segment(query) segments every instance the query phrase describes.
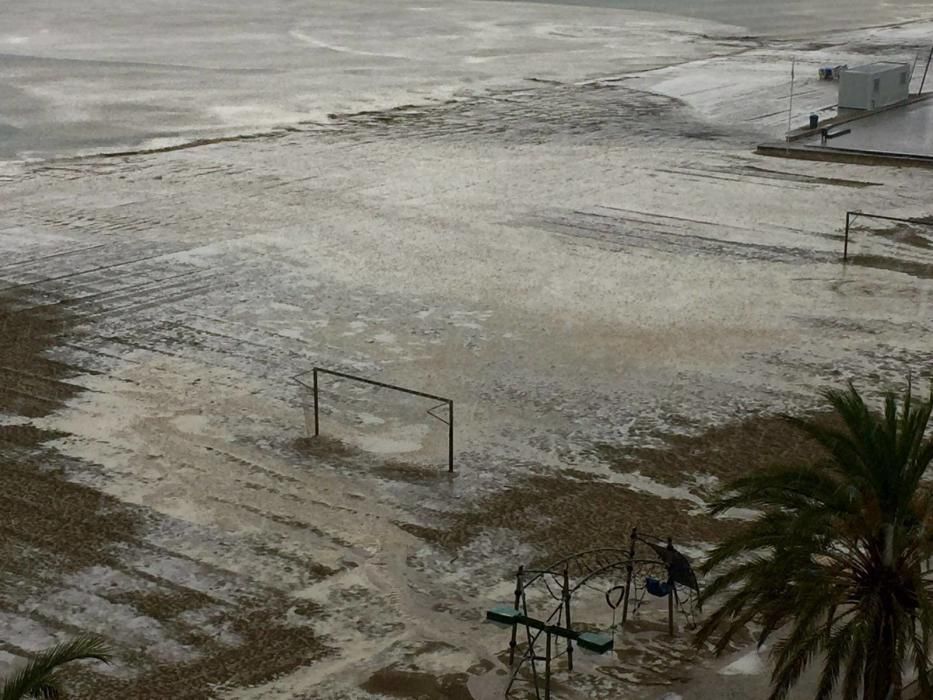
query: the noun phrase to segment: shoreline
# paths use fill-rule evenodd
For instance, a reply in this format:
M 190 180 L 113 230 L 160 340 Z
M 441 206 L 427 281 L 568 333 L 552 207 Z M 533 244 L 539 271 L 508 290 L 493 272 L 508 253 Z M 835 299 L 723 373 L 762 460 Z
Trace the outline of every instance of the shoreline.
M 858 31 L 931 19 L 933 13 L 930 9 L 917 4 L 911 4 L 924 14 L 891 18 L 892 10 L 887 9 L 879 10 L 871 0 L 861 0 L 860 7 L 848 9 L 845 22 L 834 24 L 827 23 L 839 20 L 839 13 L 827 11 L 804 0 L 785 0 L 780 4 L 796 6 L 789 17 L 787 12 L 774 9 L 774 5 L 760 12 L 756 11 L 762 4 L 737 0 L 707 0 L 697 3 L 681 0 L 517 0 L 522 3 L 630 11 L 641 11 L 671 17 L 739 26 L 745 28 L 750 36 L 771 40 L 779 39 L 796 40 L 819 34 Z M 483 0 L 492 3 L 504 3 L 515 4 L 515 0 Z M 814 9 L 822 13 L 814 17 Z M 815 26 L 822 19 L 824 24 Z
M 292 131 L 329 130 L 334 112 L 342 116 L 391 110 L 403 105 L 429 107 L 449 101 L 467 100 L 510 90 L 520 90 L 534 84 L 599 82 L 632 76 L 640 80 L 675 68 L 773 45 L 789 50 L 795 42 L 805 42 L 804 35 L 791 38 L 745 32 L 742 28 L 709 18 L 699 19 L 598 2 L 541 0 L 514 3 L 507 0 L 476 0 L 462 18 L 434 23 L 456 32 L 471 17 L 472 44 L 461 36 L 461 44 L 450 51 L 433 46 L 430 53 L 392 68 L 403 73 L 413 70 L 414 80 L 401 80 L 372 67 L 364 68 L 374 79 L 372 94 L 360 93 L 348 101 L 337 81 L 341 71 L 339 62 L 324 68 L 314 92 L 314 107 L 300 110 L 280 93 L 262 97 L 265 87 L 251 99 L 248 94 L 238 95 L 239 107 L 221 105 L 248 87 L 224 86 L 226 72 L 215 67 L 206 68 L 221 87 L 198 94 L 200 106 L 175 108 L 170 100 L 154 100 L 146 81 L 150 75 L 159 80 L 201 80 L 197 66 L 183 66 L 182 74 L 174 75 L 166 57 L 154 64 L 130 60 L 101 64 L 92 53 L 85 62 L 70 55 L 34 57 L 16 54 L 21 72 L 48 70 L 57 65 L 67 66 L 59 81 L 64 91 L 59 95 L 44 84 L 49 80 L 37 72 L 46 106 L 27 107 L 30 123 L 6 126 L 7 142 L 1 163 L 71 161 L 76 159 L 161 153 L 224 142 L 276 136 Z M 844 30 L 839 37 L 901 29 L 933 20 L 932 9 L 926 15 Z M 351 73 L 355 62 L 371 63 L 371 57 L 341 53 L 316 45 L 307 47 L 310 67 L 342 57 Z M 67 98 L 67 82 L 93 64 L 107 69 L 79 96 Z M 54 103 L 67 99 L 79 99 L 79 111 L 89 116 L 100 113 L 106 121 L 73 122 Z M 106 71 L 138 73 L 140 80 L 116 94 Z M 505 48 L 501 28 L 521 26 L 524 35 L 513 50 Z M 483 19 L 476 8 L 507 6 L 514 15 Z M 282 75 L 283 87 L 300 91 L 304 80 Z M 633 54 L 626 48 L 630 41 L 650 47 L 644 57 Z M 592 8 L 592 17 L 581 19 L 569 10 L 580 7 Z M 168 128 L 159 115 L 163 112 L 174 115 L 175 126 Z M 422 61 L 438 64 L 440 71 L 427 75 Z M 564 51 L 573 52 L 572 71 L 563 59 Z M 114 113 L 108 103 L 117 98 L 121 109 Z M 96 137 L 108 128 L 106 119 L 113 119 L 110 133 Z M 118 114 L 138 115 L 131 123 Z M 812 33 L 823 37 L 828 31 L 819 29 Z M 6 109 L 18 109 L 15 98 Z M 232 72 L 242 74 L 243 66 L 235 66 Z M 249 104 L 262 99 L 266 107 Z M 736 46 L 738 35 L 746 45 Z

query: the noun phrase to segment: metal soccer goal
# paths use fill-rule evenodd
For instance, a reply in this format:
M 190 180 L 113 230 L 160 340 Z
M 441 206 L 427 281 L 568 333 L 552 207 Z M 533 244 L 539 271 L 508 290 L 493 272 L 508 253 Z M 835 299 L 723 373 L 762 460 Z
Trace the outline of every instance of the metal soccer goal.
M 308 391 L 312 399 L 310 403 L 304 402 L 306 429 L 308 437 L 320 436 L 320 375 L 330 376 L 435 401 L 438 403 L 425 411 L 427 414 L 448 426 L 447 452 L 448 456 L 448 471 L 452 473 L 454 469 L 454 403 L 452 399 L 425 392 L 338 371 L 317 367 L 295 376 L 294 380 Z M 438 409 L 447 408 L 447 416 L 437 413 Z M 309 384 L 308 375 L 312 376 Z

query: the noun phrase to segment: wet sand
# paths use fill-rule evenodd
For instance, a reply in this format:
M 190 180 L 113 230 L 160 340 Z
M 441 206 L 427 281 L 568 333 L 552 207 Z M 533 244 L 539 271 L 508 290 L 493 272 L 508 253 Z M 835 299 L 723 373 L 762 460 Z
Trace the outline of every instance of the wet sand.
M 0 163 L 0 274 L 5 382 L 0 393 L 0 455 L 10 551 L 0 601 L 0 666 L 80 629 L 104 632 L 117 648 L 116 668 L 76 671 L 76 681 L 107 699 L 143 687 L 194 699 L 370 698 L 410 692 L 498 697 L 504 688 L 507 635 L 482 623 L 484 609 L 510 599 L 515 567 L 597 542 L 615 543 L 634 524 L 673 536 L 695 558 L 748 514 L 713 521 L 703 509 L 715 487 L 733 475 L 793 456 L 776 414 L 819 410 L 819 389 L 853 379 L 870 390 L 890 387 L 931 365 L 931 246 L 922 231 L 860 227 L 849 251 L 863 264 L 841 266 L 843 212 L 857 209 L 930 217 L 930 172 L 779 161 L 754 155 L 754 145 L 784 128 L 789 57 L 798 57 L 801 115 L 832 100 L 814 69 L 829 56 L 893 56 L 929 35 L 928 24 L 832 35 L 832 41 L 762 42 L 631 12 L 609 30 L 599 9 L 540 18 L 540 5 L 525 4 L 477 27 L 435 58 L 465 80 L 480 70 L 491 80 L 456 97 L 369 105 L 333 103 L 320 121 L 174 150 Z M 562 692 L 589 698 L 743 697 L 766 686 L 766 668 L 738 648 L 724 660 L 693 650 L 686 626 L 672 645 L 664 635 L 663 608 L 645 608 L 631 643 L 560 678 Z M 446 428 L 426 413 L 432 404 L 396 400 L 363 387 L 325 386 L 324 441 L 308 446 L 304 411 L 309 397 L 292 379 L 316 364 L 452 397 L 456 405 L 456 474 L 445 474 Z M 352 46 L 339 12 L 321 51 L 377 68 L 388 63 L 386 39 L 372 36 Z M 596 628 L 612 622 L 599 592 L 578 620 Z M 102 49 L 71 44 L 71 60 L 101 60 Z M 525 54 L 497 55 L 518 26 Z M 467 25 L 494 5 L 482 2 L 458 17 Z M 475 36 L 492 32 L 487 54 L 476 50 Z M 101 91 L 76 85 L 96 104 Z

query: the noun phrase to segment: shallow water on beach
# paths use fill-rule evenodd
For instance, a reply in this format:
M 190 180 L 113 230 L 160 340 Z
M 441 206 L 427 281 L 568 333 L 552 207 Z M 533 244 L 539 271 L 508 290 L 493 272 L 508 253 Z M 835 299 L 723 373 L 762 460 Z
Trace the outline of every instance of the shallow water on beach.
M 774 2 L 763 2 L 759 0 L 527 0 L 548 4 L 573 5 L 645 11 L 710 20 L 746 28 L 751 34 L 773 36 L 784 34 L 820 33 L 833 29 L 859 28 L 908 20 L 929 10 L 929 4 L 912 0 L 892 0 L 888 2 L 873 0 L 853 0 L 845 3 L 844 11 L 839 2 L 814 2 L 810 0 L 782 0 Z
M 0 26 L 0 160 L 150 148 L 221 136 L 253 134 L 285 125 L 329 125 L 331 115 L 462 98 L 529 84 L 527 80 L 567 82 L 651 70 L 740 50 L 747 42 L 735 37 L 752 36 L 771 41 L 803 36 L 824 42 L 840 36 L 837 30 L 912 20 L 933 14 L 931 5 L 913 0 L 852 0 L 841 13 L 835 3 L 720 0 L 579 0 L 516 2 L 456 2 L 452 0 L 310 3 L 229 1 L 222 6 L 203 0 L 155 4 L 131 0 L 116 5 L 109 0 L 37 0 L 3 8 Z

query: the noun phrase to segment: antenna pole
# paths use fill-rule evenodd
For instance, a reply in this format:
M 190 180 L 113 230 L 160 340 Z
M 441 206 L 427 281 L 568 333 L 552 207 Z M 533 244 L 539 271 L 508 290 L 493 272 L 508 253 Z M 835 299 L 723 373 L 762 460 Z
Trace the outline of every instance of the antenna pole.
M 793 103 L 795 77 L 795 57 L 792 58 L 791 79 L 789 99 L 788 118 L 787 137 L 788 139 L 791 131 Z

